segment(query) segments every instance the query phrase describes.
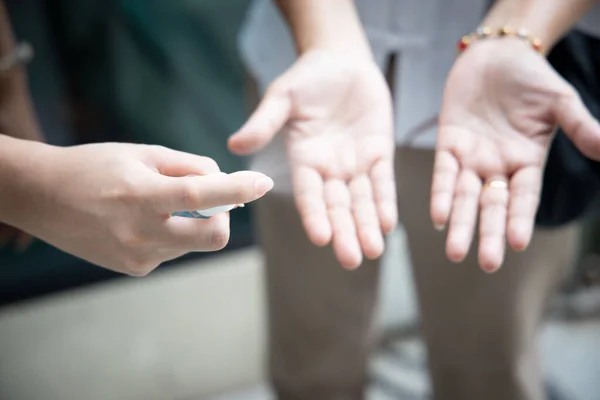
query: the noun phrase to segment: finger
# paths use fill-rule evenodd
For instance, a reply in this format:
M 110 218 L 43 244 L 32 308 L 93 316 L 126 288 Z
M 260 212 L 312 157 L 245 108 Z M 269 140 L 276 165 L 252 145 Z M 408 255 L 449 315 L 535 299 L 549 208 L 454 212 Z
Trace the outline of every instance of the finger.
M 389 159 L 385 159 L 378 162 L 374 165 L 370 173 L 371 182 L 374 199 L 376 204 L 379 221 L 382 230 L 385 234 L 389 234 L 396 228 L 398 217 L 396 194 L 395 181 L 393 166 L 393 161 Z
M 454 262 L 461 262 L 466 257 L 472 242 L 474 230 L 476 225 L 479 202 L 479 197 L 481 189 L 481 182 L 479 177 L 472 171 L 463 171 L 459 174 L 456 189 L 456 193 L 453 201 L 447 240 L 446 251 L 450 260 Z
M 600 125 L 583 103 L 580 97 L 574 89 L 571 94 L 567 96 L 563 96 L 560 101 L 555 103 L 555 113 L 558 123 L 562 128 L 565 133 L 582 153 L 588 157 L 596 160 L 600 160 Z
M 209 219 L 199 219 L 180 217 L 171 217 L 165 220 L 154 233 L 154 237 L 164 248 L 180 250 L 186 252 L 195 251 L 199 252 L 220 250 L 226 246 L 229 240 L 230 235 L 229 222 L 229 213 L 224 213 L 215 216 Z
M 534 231 L 535 219 L 540 199 L 542 184 L 542 172 L 541 168 L 535 167 L 530 167 L 521 170 L 512 176 L 510 184 L 510 196 L 508 216 L 507 237 L 509 243 L 512 248 L 517 251 L 524 251 L 528 246 L 530 242 Z
M 160 146 L 149 146 L 149 151 L 150 161 L 160 174 L 172 177 L 181 177 L 189 175 L 206 175 L 220 172 L 218 164 L 211 158 L 188 153 L 174 150 Z
M 150 202 L 154 204 L 156 209 L 161 212 L 169 212 L 200 210 L 226 205 L 246 203 L 253 201 L 263 196 L 272 189 L 274 184 L 272 179 L 261 173 L 250 171 L 243 171 L 230 174 L 213 174 L 201 176 L 173 178 L 161 177 L 152 182 L 152 188 L 148 189 L 147 194 Z
M 338 180 L 325 181 L 324 191 L 326 204 L 328 209 L 328 213 L 333 233 L 333 249 L 340 263 L 344 268 L 351 269 L 357 268 L 362 263 L 362 256 L 353 217 L 351 211 L 351 198 L 349 190 L 345 182 Z
M 459 164 L 455 157 L 450 152 L 443 150 L 436 151 L 432 184 L 431 201 L 431 216 L 433 223 L 437 230 L 443 230 L 447 224 L 451 213 L 453 200 L 457 178 L 459 171 Z
M 369 177 L 364 174 L 353 179 L 350 185 L 350 190 L 352 205 L 352 210 L 361 248 L 366 257 L 370 259 L 375 259 L 381 256 L 384 250 L 384 241 L 381 230 L 381 225 L 379 221 L 377 209 L 373 196 L 373 191 Z
M 479 264 L 483 270 L 490 273 L 495 271 L 503 264 L 506 238 L 505 240 L 507 217 L 507 212 L 509 197 L 508 185 L 506 178 L 500 177 L 489 181 L 490 183 L 483 188 L 480 198 L 480 218 Z
M 309 238 L 316 246 L 325 246 L 331 241 L 332 235 L 332 230 L 325 201 L 324 192 L 324 186 L 322 178 L 318 171 L 307 167 L 294 168 L 292 175 L 295 201 L 302 221 Z
M 267 91 L 263 99 L 253 114 L 237 133 L 230 137 L 228 144 L 231 151 L 238 154 L 248 154 L 256 152 L 268 144 L 275 135 L 282 129 L 289 119 L 292 108 L 291 100 L 287 88 L 283 85 L 275 82 Z

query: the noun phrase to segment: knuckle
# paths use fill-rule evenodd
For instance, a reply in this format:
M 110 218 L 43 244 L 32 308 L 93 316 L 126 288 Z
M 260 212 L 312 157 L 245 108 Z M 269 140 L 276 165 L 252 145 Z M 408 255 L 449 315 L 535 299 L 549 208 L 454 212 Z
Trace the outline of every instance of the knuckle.
M 130 233 L 126 234 L 122 234 L 119 238 L 120 243 L 122 247 L 130 249 L 134 249 L 142 247 L 144 245 L 145 241 L 141 236 L 134 233 Z
M 215 227 L 212 231 L 209 237 L 209 243 L 210 249 L 215 250 L 220 250 L 226 247 L 228 243 L 230 237 L 230 233 L 228 229 L 221 227 Z
M 139 254 L 132 254 L 124 260 L 124 271 L 127 275 L 137 277 L 142 277 L 146 276 L 151 272 L 158 267 L 160 263 L 157 263 L 153 261 L 146 256 Z
M 180 196 L 180 202 L 186 207 L 187 211 L 195 209 L 197 205 L 201 203 L 201 193 L 197 190 L 197 186 L 190 180 L 185 180 L 182 184 L 179 196 Z
M 136 249 L 141 247 L 146 244 L 146 240 L 142 235 L 138 233 L 134 230 L 127 226 L 123 227 L 118 227 L 114 229 L 113 235 L 117 240 L 122 249 Z
M 458 198 L 463 200 L 468 199 L 476 198 L 480 193 L 480 189 L 477 187 L 475 187 L 467 185 L 459 185 L 456 190 L 455 194 L 455 198 Z
M 220 172 L 220 168 L 217 162 L 211 158 L 205 156 L 201 156 L 202 161 L 203 165 L 203 169 L 205 174 L 215 173 Z
M 123 174 L 121 177 L 121 182 L 106 190 L 104 194 L 106 198 L 128 205 L 139 203 L 144 193 L 143 188 L 136 176 L 132 174 Z
M 579 91 L 574 87 L 570 84 L 567 84 L 564 88 L 562 92 L 563 93 L 558 92 L 558 96 L 555 97 L 560 97 L 561 93 L 564 99 L 568 101 L 577 100 L 577 101 L 581 100 L 581 97 Z

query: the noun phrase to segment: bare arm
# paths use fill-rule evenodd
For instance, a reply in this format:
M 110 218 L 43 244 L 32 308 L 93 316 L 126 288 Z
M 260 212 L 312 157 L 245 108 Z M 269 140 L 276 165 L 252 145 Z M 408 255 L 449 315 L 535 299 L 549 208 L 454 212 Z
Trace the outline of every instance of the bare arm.
M 494 6 L 484 20 L 483 25 L 498 27 L 508 25 L 518 28 L 524 28 L 542 41 L 545 51 L 551 49 L 599 0 L 497 0 Z
M 352 0 L 275 0 L 278 6 L 290 26 L 295 39 L 298 50 L 301 54 L 313 49 L 324 49 L 342 52 L 354 56 L 371 56 L 369 46 Z
M 275 0 L 292 31 L 300 57 L 290 68 L 271 83 L 256 110 L 240 130 L 229 139 L 229 149 L 238 154 L 251 154 L 263 148 L 279 133 L 285 134 L 288 160 L 290 165 L 295 203 L 309 238 L 315 245 L 324 246 L 331 242 L 337 258 L 345 268 L 357 268 L 365 257 L 374 259 L 380 256 L 384 247 L 383 235 L 393 231 L 397 221 L 393 164 L 393 115 L 390 91 L 384 77 L 375 61 L 352 0 Z M 368 146 L 370 151 L 363 151 Z
M 25 68 L 21 66 L 16 67 L 0 72 L 0 132 L 9 135 L 13 137 L 32 140 L 42 140 L 42 136 L 40 128 L 38 124 L 30 97 Z M 15 42 L 7 12 L 3 1 L 0 1 L 0 57 L 5 57 L 11 54 L 15 48 Z
M 31 176 L 38 176 L 43 169 L 40 163 L 43 158 L 41 154 L 50 147 L 46 144 L 17 139 L 4 135 L 0 134 L 0 222 L 4 222 L 10 224 L 14 223 L 16 217 L 23 213 L 22 206 L 27 203 L 26 199 L 23 195 L 23 186 L 29 186 L 27 182 L 31 181 Z

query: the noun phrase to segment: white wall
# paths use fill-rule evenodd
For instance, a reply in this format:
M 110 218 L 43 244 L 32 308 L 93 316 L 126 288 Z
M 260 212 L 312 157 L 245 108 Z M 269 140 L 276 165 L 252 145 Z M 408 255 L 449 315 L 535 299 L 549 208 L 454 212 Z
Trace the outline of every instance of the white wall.
M 146 278 L 122 280 L 62 294 L 19 305 L 0 312 L 0 398 L 4 400 L 154 400 L 195 398 L 251 384 L 264 380 L 263 365 L 265 353 L 265 326 L 264 287 L 261 256 L 257 248 L 213 257 L 202 266 L 192 263 L 186 267 L 163 271 Z M 402 248 L 403 235 L 393 236 L 382 279 L 380 320 L 384 327 L 406 323 L 414 317 L 413 291 Z

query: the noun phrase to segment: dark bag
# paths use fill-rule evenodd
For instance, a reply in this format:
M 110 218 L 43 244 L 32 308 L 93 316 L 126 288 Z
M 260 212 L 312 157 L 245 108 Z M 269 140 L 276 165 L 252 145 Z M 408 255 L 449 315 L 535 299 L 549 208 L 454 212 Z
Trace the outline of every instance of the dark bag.
M 545 171 L 540 205 L 536 221 L 539 226 L 560 226 L 596 213 L 600 208 L 600 164 L 585 157 L 573 144 L 560 128 L 551 146 Z M 583 101 L 595 118 L 600 118 L 600 40 L 576 31 L 573 31 L 553 49 L 548 59 L 555 69 L 578 90 Z

